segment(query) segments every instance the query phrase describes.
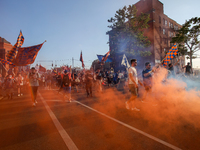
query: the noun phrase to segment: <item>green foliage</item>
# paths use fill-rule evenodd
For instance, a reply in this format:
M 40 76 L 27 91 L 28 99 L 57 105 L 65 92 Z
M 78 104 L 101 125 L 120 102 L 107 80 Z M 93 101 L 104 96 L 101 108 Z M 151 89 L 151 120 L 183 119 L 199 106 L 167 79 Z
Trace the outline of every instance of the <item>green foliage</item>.
M 191 19 L 185 22 L 185 24 L 183 24 L 181 29 L 177 31 L 177 33 L 175 37 L 173 37 L 171 43 L 178 43 L 178 49 L 180 53 L 187 56 L 190 60 L 191 66 L 192 64 L 192 59 L 195 59 L 196 57 L 194 55 L 196 52 L 200 50 L 199 46 L 200 42 L 199 38 L 200 28 L 200 18 L 198 17 L 194 17 L 196 18 L 191 18 Z
M 108 20 L 108 22 L 112 24 L 108 27 L 112 29 L 109 33 L 110 35 L 111 41 L 114 41 L 115 49 L 114 47 L 115 51 L 111 53 L 117 53 L 121 51 L 134 55 L 145 55 L 143 56 L 151 55 L 151 53 L 145 51 L 144 49 L 150 45 L 150 40 L 149 42 L 148 37 L 144 36 L 144 29 L 147 29 L 150 18 L 148 14 L 141 13 L 140 15 L 137 14 L 137 10 L 135 6 L 134 5 L 130 5 L 127 7 L 125 6 L 117 11 L 116 12 L 115 16 Z

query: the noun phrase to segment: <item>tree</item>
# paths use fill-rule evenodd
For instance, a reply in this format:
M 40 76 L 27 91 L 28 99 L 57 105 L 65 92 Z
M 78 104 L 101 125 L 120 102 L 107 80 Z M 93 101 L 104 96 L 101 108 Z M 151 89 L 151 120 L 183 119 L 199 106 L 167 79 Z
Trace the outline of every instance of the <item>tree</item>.
M 192 67 L 192 59 L 194 59 L 196 58 L 195 53 L 200 50 L 199 44 L 200 44 L 199 36 L 200 30 L 200 18 L 196 17 L 195 18 L 191 18 L 191 19 L 187 21 L 183 24 L 181 29 L 176 31 L 178 32 L 177 33 L 175 37 L 173 37 L 171 43 L 178 43 L 178 49 L 181 54 L 186 55 L 189 60 L 190 58 L 190 63 Z
M 123 49 L 123 52 L 126 52 L 133 55 L 148 56 L 152 54 L 144 49 L 150 45 L 150 41 L 149 41 L 147 36 L 144 36 L 144 29 L 148 29 L 148 22 L 150 18 L 148 14 L 142 13 L 139 15 L 137 14 L 137 10 L 135 6 L 136 5 L 130 5 L 127 7 L 125 6 L 117 11 L 116 12 L 115 16 L 108 20 L 108 22 L 112 24 L 108 27 L 112 29 L 112 30 L 106 33 L 110 35 L 110 41 L 114 41 L 114 51 L 110 52 L 112 53 L 120 53 Z

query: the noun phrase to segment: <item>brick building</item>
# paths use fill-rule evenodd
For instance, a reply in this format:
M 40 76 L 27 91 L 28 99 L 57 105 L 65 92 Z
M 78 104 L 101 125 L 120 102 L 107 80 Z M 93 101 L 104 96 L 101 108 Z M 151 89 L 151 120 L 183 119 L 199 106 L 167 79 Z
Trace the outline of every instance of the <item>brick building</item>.
M 7 54 L 9 50 L 11 50 L 13 46 L 12 45 L 12 44 L 5 39 L 1 37 L 0 38 L 0 58 L 5 59 L 6 59 L 6 54 Z M 1 73 L 4 77 L 6 73 L 6 71 L 3 66 L 4 65 L 0 64 L 0 75 Z M 5 66 L 7 70 L 9 69 L 9 65 L 7 65 Z
M 174 35 L 175 37 L 175 31 L 181 28 L 181 25 L 164 14 L 163 5 L 159 0 L 139 0 L 135 5 L 138 11 L 138 15 L 141 13 L 146 13 L 150 15 L 150 21 L 148 22 L 149 28 L 144 31 L 144 35 L 147 36 L 151 43 L 151 46 L 146 50 L 151 51 L 152 55 L 144 60 L 142 61 L 149 61 L 154 64 L 161 62 L 165 56 L 166 52 L 170 49 L 173 44 L 170 43 L 171 40 Z M 109 43 L 113 44 L 115 42 L 110 40 L 111 33 L 110 31 L 106 33 L 109 34 Z M 183 58 L 180 62 L 180 64 L 184 65 L 185 63 L 185 59 Z M 110 45 L 111 52 L 113 46 Z M 143 64 L 146 62 L 140 62 Z

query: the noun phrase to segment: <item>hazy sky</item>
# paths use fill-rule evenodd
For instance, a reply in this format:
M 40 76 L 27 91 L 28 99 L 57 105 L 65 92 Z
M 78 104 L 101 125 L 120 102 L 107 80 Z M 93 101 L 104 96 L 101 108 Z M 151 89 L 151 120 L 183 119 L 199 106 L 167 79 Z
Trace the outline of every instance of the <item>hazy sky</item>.
M 14 45 L 21 29 L 25 39 L 23 47 L 35 45 L 39 44 L 47 40 L 38 54 L 36 61 L 41 60 L 54 60 L 53 64 L 57 60 L 57 66 L 65 64 L 71 65 L 72 64 L 71 60 L 73 56 L 75 60 L 75 66 L 81 66 L 81 62 L 79 60 L 81 49 L 82 51 L 86 67 L 90 67 L 93 60 L 97 59 L 96 54 L 104 54 L 109 51 L 108 40 L 108 35 L 105 34 L 109 29 L 107 20 L 114 16 L 116 10 L 130 4 L 135 4 L 139 0 L 0 0 L 0 36 L 6 39 Z M 169 17 L 176 21 L 177 23 L 182 24 L 187 20 L 193 17 L 199 17 L 199 12 L 200 0 L 160 0 L 164 5 L 164 13 Z M 195 61 L 194 60 L 194 65 L 200 67 L 200 59 Z M 50 68 L 51 62 L 48 63 L 41 63 Z

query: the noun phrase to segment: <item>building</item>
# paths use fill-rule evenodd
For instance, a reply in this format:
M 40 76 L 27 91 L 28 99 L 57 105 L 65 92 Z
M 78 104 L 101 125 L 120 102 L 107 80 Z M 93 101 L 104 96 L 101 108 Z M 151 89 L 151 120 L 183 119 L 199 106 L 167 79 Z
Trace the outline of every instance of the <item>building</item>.
M 139 0 L 135 5 L 138 11 L 138 15 L 142 13 L 146 13 L 150 15 L 150 21 L 148 22 L 149 28 L 144 31 L 144 35 L 147 36 L 151 43 L 151 45 L 147 50 L 151 52 L 152 55 L 143 61 L 149 61 L 154 64 L 160 63 L 164 58 L 166 54 L 173 44 L 171 43 L 170 42 L 173 36 L 175 36 L 175 31 L 181 28 L 181 25 L 164 14 L 163 3 L 162 3 L 158 0 Z M 185 64 L 185 61 L 184 56 L 180 62 L 181 66 Z M 114 41 L 110 41 L 111 32 L 110 31 L 106 33 L 109 34 L 109 42 L 113 44 Z M 112 48 L 111 44 L 110 43 L 110 47 L 110 48 L 112 52 Z M 143 64 L 146 62 L 140 62 Z
M 8 52 L 8 51 L 12 49 L 13 45 L 5 39 L 1 37 L 0 38 L 0 58 L 7 60 L 6 59 L 6 55 Z M 6 71 L 5 68 L 8 70 L 9 69 L 9 65 L 7 65 L 3 66 L 0 62 L 0 75 L 1 73 L 4 77 L 6 75 Z

